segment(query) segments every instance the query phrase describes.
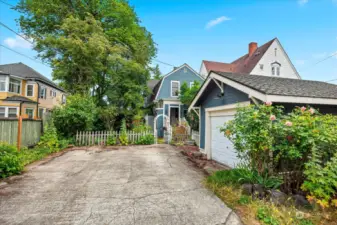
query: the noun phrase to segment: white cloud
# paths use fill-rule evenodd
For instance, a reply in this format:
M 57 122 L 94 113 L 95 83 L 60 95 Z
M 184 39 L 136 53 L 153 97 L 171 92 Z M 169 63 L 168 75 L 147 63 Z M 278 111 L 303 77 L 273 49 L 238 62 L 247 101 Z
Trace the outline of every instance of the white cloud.
M 231 18 L 224 16 L 220 16 L 222 17 L 219 17 L 213 20 L 209 21 L 206 25 L 206 29 L 209 29 L 225 21 L 227 21 L 231 20 Z
M 305 64 L 305 60 L 296 60 L 295 63 L 300 66 L 304 65 Z
M 16 34 L 15 38 L 10 37 L 5 39 L 4 42 L 7 45 L 12 48 L 22 48 L 29 49 L 33 47 L 33 45 L 21 37 L 17 35 Z M 32 42 L 33 42 L 33 39 L 30 39 L 26 38 L 29 40 Z
M 302 6 L 308 3 L 309 0 L 299 0 L 297 1 L 300 6 Z

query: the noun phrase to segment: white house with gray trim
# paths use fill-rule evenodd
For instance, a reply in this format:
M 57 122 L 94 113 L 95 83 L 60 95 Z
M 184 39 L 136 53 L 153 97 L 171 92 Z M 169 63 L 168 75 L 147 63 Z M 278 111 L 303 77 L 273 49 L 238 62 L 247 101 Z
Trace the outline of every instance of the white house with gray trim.
M 233 167 L 239 162 L 233 145 L 220 131 L 219 127 L 223 125 L 227 121 L 233 119 L 238 107 L 253 104 L 259 104 L 270 101 L 275 105 L 283 105 L 286 112 L 290 112 L 295 106 L 309 106 L 319 110 L 320 113 L 337 115 L 337 85 L 316 81 L 276 77 L 242 74 L 212 71 L 210 73 L 192 102 L 188 110 L 194 110 L 199 111 L 200 125 L 200 150 L 207 155 L 208 159 L 212 159 L 228 166 Z

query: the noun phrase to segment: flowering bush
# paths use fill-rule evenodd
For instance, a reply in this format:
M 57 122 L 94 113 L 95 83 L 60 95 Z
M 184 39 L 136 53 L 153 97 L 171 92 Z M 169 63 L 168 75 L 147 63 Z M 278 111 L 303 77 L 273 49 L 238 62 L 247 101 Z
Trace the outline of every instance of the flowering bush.
M 239 108 L 233 120 L 225 124 L 220 130 L 233 142 L 239 158 L 248 164 L 252 169 L 257 170 L 260 175 L 267 171 L 271 175 L 281 172 L 300 172 L 305 179 L 301 189 L 306 191 L 310 199 L 315 201 L 323 207 L 337 203 L 336 197 L 337 191 L 337 118 L 331 115 L 321 115 L 315 109 L 306 107 L 296 108 L 289 114 L 284 113 L 281 106 L 273 106 L 271 102 L 262 105 Z

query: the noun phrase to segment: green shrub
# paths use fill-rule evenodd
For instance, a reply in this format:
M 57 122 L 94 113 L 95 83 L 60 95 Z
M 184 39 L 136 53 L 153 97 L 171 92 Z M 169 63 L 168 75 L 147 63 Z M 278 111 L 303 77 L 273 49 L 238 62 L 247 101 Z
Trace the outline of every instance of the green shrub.
M 10 145 L 6 143 L 0 143 L 0 177 L 4 178 L 5 177 L 20 173 L 23 169 L 23 165 L 21 161 L 20 162 L 19 154 L 15 146 Z
M 107 143 L 105 143 L 109 146 L 116 145 L 116 138 L 111 136 L 110 135 L 107 139 Z
M 129 142 L 128 137 L 126 125 L 126 122 L 124 118 L 122 121 L 122 122 L 120 130 L 120 135 L 119 140 L 121 145 L 128 145 Z
M 50 124 L 46 126 L 43 134 L 40 138 L 40 142 L 38 144 L 39 147 L 46 147 L 50 149 L 50 152 L 55 152 L 59 150 L 60 146 L 56 129 L 53 124 L 52 121 Z
M 77 131 L 81 131 L 90 130 L 93 128 L 93 124 L 95 119 L 97 115 L 97 108 L 92 98 L 88 96 L 75 95 L 67 97 L 67 104 L 59 107 L 54 108 L 53 111 L 52 116 L 54 124 L 60 136 L 67 138 L 73 137 Z
M 141 137 L 140 138 L 136 143 L 138 145 L 149 145 L 154 144 L 154 142 L 155 140 L 153 135 L 152 134 L 149 134 L 145 135 Z
M 258 208 L 256 216 L 258 220 L 260 220 L 263 224 L 270 225 L 279 225 L 280 223 L 277 219 L 272 216 L 272 213 L 270 209 L 269 208 L 265 206 L 266 207 L 262 207 Z

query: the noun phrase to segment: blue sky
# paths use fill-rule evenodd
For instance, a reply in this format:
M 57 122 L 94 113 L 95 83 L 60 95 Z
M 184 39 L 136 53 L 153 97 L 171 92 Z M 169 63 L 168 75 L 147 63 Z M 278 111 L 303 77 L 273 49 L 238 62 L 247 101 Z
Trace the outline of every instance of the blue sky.
M 224 62 L 230 62 L 246 53 L 248 49 L 248 43 L 254 41 L 261 45 L 275 37 L 279 39 L 303 79 L 319 80 L 325 81 L 337 78 L 337 56 L 315 65 L 315 63 L 337 52 L 337 0 L 263 0 L 259 1 L 211 0 L 131 0 L 130 4 L 134 7 L 143 25 L 152 33 L 158 49 L 157 59 L 176 66 L 187 63 L 198 72 L 202 59 Z M 32 50 L 30 45 L 5 28 L 0 27 L 0 43 L 24 54 L 34 57 L 36 53 Z M 52 69 L 0 47 L 0 63 L 23 62 L 50 78 Z M 14 20 L 20 16 L 8 6 L 0 2 L 0 21 L 13 28 L 20 30 Z M 158 63 L 163 73 L 169 72 L 173 67 Z M 3 0 L 14 5 L 18 0 Z

